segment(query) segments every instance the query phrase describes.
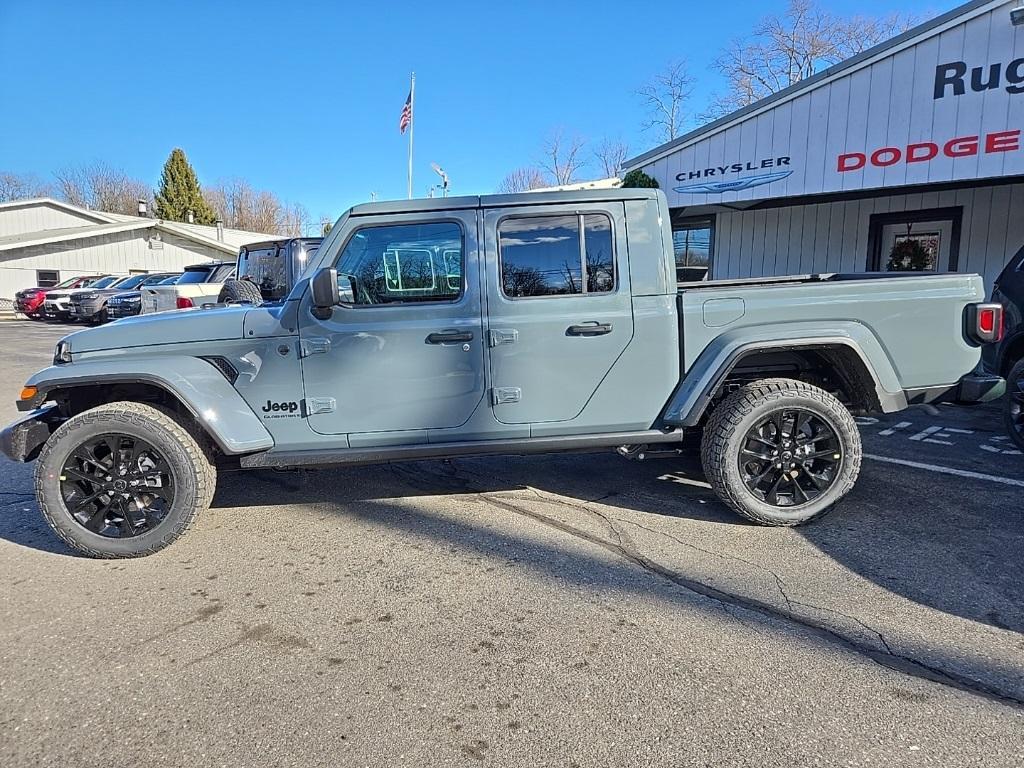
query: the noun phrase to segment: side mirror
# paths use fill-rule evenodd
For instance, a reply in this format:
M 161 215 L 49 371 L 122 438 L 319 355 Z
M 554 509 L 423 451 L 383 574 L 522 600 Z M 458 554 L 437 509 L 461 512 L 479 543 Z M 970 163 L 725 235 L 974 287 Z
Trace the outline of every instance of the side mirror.
M 340 300 L 337 272 L 332 268 L 322 268 L 315 273 L 311 279 L 312 304 L 315 310 L 328 311 L 333 307 L 339 304 Z

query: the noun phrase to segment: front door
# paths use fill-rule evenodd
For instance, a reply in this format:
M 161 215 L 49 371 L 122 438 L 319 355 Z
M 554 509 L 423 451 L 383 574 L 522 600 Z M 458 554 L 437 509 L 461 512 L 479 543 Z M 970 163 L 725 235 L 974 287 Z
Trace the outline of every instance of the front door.
M 545 207 L 542 214 L 530 206 L 488 210 L 485 215 L 489 362 L 492 381 L 491 400 L 496 420 L 512 424 L 570 421 L 579 415 L 633 337 L 633 322 L 623 206 L 621 202 Z
M 337 268 L 344 306 L 336 307 L 327 319 L 318 319 L 310 312 L 308 292 L 301 309 L 302 368 L 306 415 L 313 430 L 325 434 L 399 432 L 457 427 L 466 422 L 484 395 L 484 352 L 478 264 L 477 211 L 471 210 L 429 214 L 351 218 L 339 252 L 323 265 Z

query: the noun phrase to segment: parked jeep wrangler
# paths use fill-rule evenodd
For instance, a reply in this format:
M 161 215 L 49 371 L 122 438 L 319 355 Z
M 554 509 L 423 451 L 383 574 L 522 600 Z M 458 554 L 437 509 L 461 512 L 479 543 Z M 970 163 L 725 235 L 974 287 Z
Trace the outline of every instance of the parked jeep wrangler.
M 226 280 L 220 289 L 218 303 L 258 303 L 283 301 L 305 270 L 321 244 L 323 238 L 292 238 L 251 244 L 242 247 L 239 252 L 236 278 Z
M 211 501 L 218 471 L 231 468 L 296 467 L 617 447 L 626 456 L 679 448 L 686 433 L 702 433 L 702 460 L 709 482 L 725 504 L 753 522 L 791 526 L 822 516 L 852 489 L 861 467 L 861 441 L 852 413 L 889 412 L 943 399 L 982 401 L 1002 396 L 1003 380 L 975 373 L 982 343 L 996 340 L 1002 307 L 985 303 L 982 279 L 972 275 L 815 275 L 677 285 L 666 198 L 656 190 L 615 189 L 389 202 L 356 206 L 341 217 L 314 257 L 310 269 L 281 303 L 194 309 L 141 316 L 69 335 L 57 344 L 53 365 L 31 377 L 21 395 L 22 418 L 0 433 L 0 449 L 18 461 L 36 461 L 35 489 L 44 517 L 63 540 L 84 553 L 108 558 L 146 555 L 170 544 Z

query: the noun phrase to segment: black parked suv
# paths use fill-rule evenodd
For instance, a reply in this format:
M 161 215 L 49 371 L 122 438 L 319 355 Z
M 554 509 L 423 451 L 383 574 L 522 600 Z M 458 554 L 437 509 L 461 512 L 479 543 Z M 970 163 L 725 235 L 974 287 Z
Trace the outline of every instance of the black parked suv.
M 1024 247 L 1009 262 L 994 284 L 992 299 L 1004 306 L 1005 335 L 1001 343 L 983 346 L 983 361 L 988 370 L 1005 377 L 1007 381 L 1007 393 L 1004 409 L 1004 417 L 1008 433 L 1020 449 L 1024 451 Z

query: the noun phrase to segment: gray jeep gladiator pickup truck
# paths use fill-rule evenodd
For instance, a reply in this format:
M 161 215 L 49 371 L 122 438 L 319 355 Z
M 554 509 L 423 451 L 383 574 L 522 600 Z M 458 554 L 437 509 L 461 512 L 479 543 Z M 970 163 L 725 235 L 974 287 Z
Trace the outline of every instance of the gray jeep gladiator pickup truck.
M 726 505 L 754 522 L 796 525 L 824 514 L 853 487 L 861 466 L 861 444 L 852 413 L 895 410 L 942 399 L 985 401 L 1002 395 L 1003 379 L 975 373 L 982 344 L 996 339 L 1001 307 L 984 303 L 983 281 L 975 275 L 817 275 L 677 285 L 666 198 L 659 191 L 630 189 L 520 194 L 377 203 L 356 206 L 341 217 L 283 303 L 183 310 L 137 317 L 69 335 L 57 344 L 53 365 L 29 378 L 18 405 L 25 414 L 0 434 L 0 448 L 15 461 L 36 461 L 35 488 L 42 513 L 61 539 L 90 556 L 124 557 L 148 554 L 170 544 L 211 501 L 218 470 L 357 464 L 430 458 L 618 448 L 625 456 L 680 449 L 685 435 L 699 435 L 706 478 Z

